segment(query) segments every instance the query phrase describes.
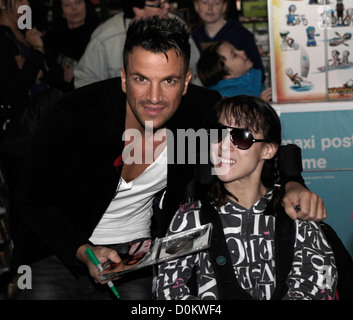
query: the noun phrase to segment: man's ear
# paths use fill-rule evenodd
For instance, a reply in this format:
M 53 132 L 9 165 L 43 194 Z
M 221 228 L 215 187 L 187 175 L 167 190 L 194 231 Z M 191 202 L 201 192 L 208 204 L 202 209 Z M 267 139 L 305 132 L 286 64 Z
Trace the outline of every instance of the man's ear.
M 132 7 L 132 9 L 135 15 L 135 19 L 134 17 L 135 20 L 136 18 L 139 19 L 144 17 L 144 8 L 134 7 L 136 6 Z
M 187 73 L 185 78 L 185 82 L 184 86 L 183 95 L 185 95 L 187 91 L 189 83 L 191 82 L 193 75 L 191 70 L 189 69 Z
M 126 75 L 124 67 L 122 67 L 121 70 L 121 82 L 122 90 L 125 94 L 126 92 Z

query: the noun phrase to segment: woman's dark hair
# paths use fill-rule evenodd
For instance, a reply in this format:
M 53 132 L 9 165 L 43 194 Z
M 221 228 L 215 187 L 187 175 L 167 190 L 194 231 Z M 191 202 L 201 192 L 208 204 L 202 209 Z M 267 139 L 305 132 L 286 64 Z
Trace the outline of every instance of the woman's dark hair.
M 128 29 L 123 52 L 123 60 L 125 71 L 127 68 L 129 55 L 135 47 L 140 47 L 148 51 L 155 53 L 164 53 L 168 59 L 167 51 L 173 50 L 184 59 L 186 73 L 188 71 L 190 58 L 190 45 L 189 41 L 190 33 L 188 28 L 182 20 L 178 18 L 159 18 L 158 15 L 144 19 L 133 20 Z
M 62 4 L 62 0 L 54 0 L 53 3 L 53 16 L 52 25 L 55 26 L 66 26 L 66 20 L 63 16 Z M 96 26 L 98 25 L 98 17 L 92 4 L 90 0 L 84 0 L 86 7 L 86 17 L 85 22 L 86 24 L 90 24 Z
M 242 95 L 226 98 L 217 103 L 209 117 L 209 124 L 210 128 L 214 127 L 222 113 L 227 121 L 235 121 L 236 126 L 244 127 L 256 133 L 262 130 L 264 139 L 280 146 L 281 144 L 281 125 L 280 120 L 276 112 L 268 103 L 257 97 Z M 272 159 L 266 160 L 262 173 L 271 173 L 271 178 L 264 181 L 262 177 L 263 185 L 274 187 L 273 196 L 271 201 L 267 207 L 266 211 L 272 214 L 278 209 L 282 202 L 282 195 L 281 188 L 278 186 L 280 177 L 277 164 L 278 160 L 278 151 Z M 210 189 L 209 195 L 212 201 L 220 206 L 226 204 L 226 199 L 229 193 L 225 188 L 223 184 L 219 179 L 216 178 Z M 236 198 L 233 194 L 232 196 Z

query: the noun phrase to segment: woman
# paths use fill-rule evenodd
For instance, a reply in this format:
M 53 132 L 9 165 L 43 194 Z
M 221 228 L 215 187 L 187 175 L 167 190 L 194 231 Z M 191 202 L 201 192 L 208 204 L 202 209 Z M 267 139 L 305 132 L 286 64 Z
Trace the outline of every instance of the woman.
M 22 14 L 17 13 L 20 5 L 29 5 L 28 0 L 0 0 L 0 81 L 0 102 L 3 106 L 0 110 L 1 127 L 3 135 L 16 130 L 21 116 L 29 101 L 45 89 L 45 85 L 41 79 L 41 71 L 44 66 L 44 50 L 40 32 L 34 29 L 26 30 L 26 31 L 19 29 L 17 23 Z
M 18 220 L 17 213 L 17 202 L 15 198 L 18 193 L 18 188 L 20 180 L 20 169 L 28 142 L 22 119 L 25 111 L 29 109 L 30 103 L 40 95 L 47 88 L 42 78 L 44 67 L 44 50 L 40 32 L 35 29 L 25 30 L 20 30 L 17 23 L 22 14 L 18 13 L 20 5 L 29 5 L 28 0 L 0 0 L 0 107 L 0 160 L 1 166 L 0 171 L 4 174 L 6 183 L 9 189 L 9 200 L 11 208 L 10 223 L 11 233 L 14 234 Z
M 97 26 L 97 18 L 93 8 L 89 0 L 55 0 L 53 9 L 54 15 L 53 27 L 48 33 L 45 38 L 46 55 L 50 71 L 46 77 L 46 81 L 51 85 L 65 92 L 69 91 L 74 89 L 73 80 L 75 66 L 82 56 L 89 41 L 92 33 Z
M 280 247 L 275 245 L 276 234 L 280 232 L 275 223 L 283 209 L 281 203 L 282 197 L 279 186 L 275 184 L 272 188 L 265 187 L 260 175 L 265 163 L 272 163 L 273 179 L 274 184 L 279 180 L 276 164 L 277 150 L 281 143 L 281 126 L 278 116 L 271 106 L 259 98 L 247 96 L 237 96 L 221 100 L 216 106 L 213 119 L 217 119 L 214 129 L 210 129 L 212 160 L 217 177 L 211 188 L 208 201 L 212 206 L 212 213 L 219 216 L 225 239 L 230 255 L 232 269 L 241 295 L 258 300 L 268 300 L 274 297 L 284 299 L 334 299 L 337 280 L 337 274 L 332 250 L 325 239 L 318 223 L 299 220 L 291 221 L 294 231 L 292 262 L 284 279 L 286 287 L 279 286 L 276 267 L 280 270 L 276 254 Z M 207 250 L 164 263 L 160 266 L 158 279 L 157 294 L 159 299 L 220 299 L 221 288 L 217 287 L 218 276 L 215 276 L 216 267 Z M 198 226 L 203 219 L 202 202 L 196 201 L 179 210 L 171 223 L 168 235 Z M 191 294 L 187 283 L 195 266 L 198 292 L 195 297 Z M 277 294 L 276 287 L 283 288 L 282 295 Z M 221 266 L 225 260 L 219 260 L 217 260 Z

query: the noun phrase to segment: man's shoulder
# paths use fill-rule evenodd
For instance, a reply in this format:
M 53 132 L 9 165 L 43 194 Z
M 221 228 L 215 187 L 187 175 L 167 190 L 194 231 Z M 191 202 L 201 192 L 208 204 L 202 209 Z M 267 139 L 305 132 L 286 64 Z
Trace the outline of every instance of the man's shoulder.
M 180 127 L 181 124 L 192 127 L 196 128 L 201 127 L 205 117 L 212 108 L 221 98 L 220 94 L 216 91 L 206 88 L 191 84 L 190 83 L 187 92 L 183 97 L 181 101 L 180 106 L 177 111 L 173 120 L 177 122 Z
M 94 32 L 92 34 L 92 39 L 102 40 L 113 37 L 116 37 L 120 35 L 126 36 L 125 20 L 124 17 L 123 12 L 122 12 L 115 15 L 96 28 Z
M 97 82 L 81 87 L 70 92 L 63 97 L 58 103 L 58 105 L 67 111 L 73 110 L 77 111 L 99 106 L 101 102 L 105 100 L 113 94 L 122 94 L 121 85 L 121 78 L 113 78 Z
M 215 91 L 205 87 L 200 86 L 193 84 L 189 84 L 189 86 L 186 94 L 185 95 L 186 98 L 193 97 L 203 97 L 203 99 L 214 98 L 212 99 L 218 100 L 221 98 L 218 92 Z

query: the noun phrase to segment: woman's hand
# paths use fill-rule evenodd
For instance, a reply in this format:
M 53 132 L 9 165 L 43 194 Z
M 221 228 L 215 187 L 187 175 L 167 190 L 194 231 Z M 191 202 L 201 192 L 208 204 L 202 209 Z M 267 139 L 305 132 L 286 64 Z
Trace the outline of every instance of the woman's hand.
M 26 40 L 29 45 L 33 48 L 42 51 L 44 51 L 44 45 L 41 37 L 42 35 L 42 33 L 36 29 L 35 28 L 26 31 Z
M 64 74 L 64 81 L 70 83 L 71 83 L 72 80 L 74 76 L 74 73 L 72 69 L 68 67 L 63 66 Z

